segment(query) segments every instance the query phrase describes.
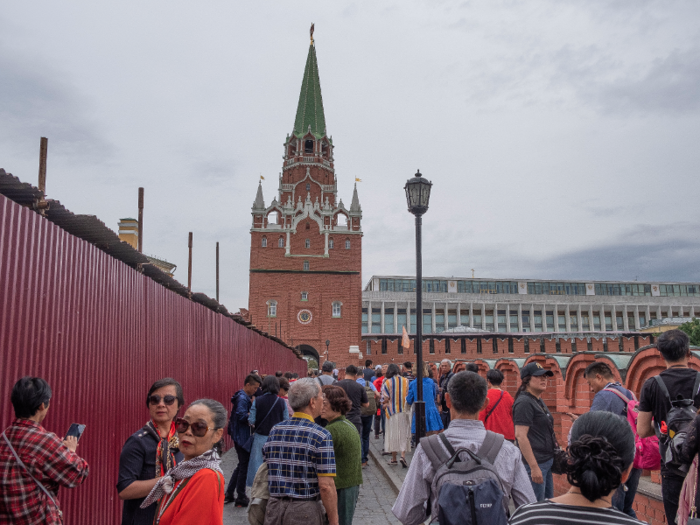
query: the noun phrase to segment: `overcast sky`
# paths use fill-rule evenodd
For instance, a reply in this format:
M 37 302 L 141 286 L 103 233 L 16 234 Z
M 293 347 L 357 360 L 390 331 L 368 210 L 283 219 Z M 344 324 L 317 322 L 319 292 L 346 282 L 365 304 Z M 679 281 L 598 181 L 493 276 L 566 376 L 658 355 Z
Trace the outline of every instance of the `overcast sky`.
M 221 300 L 232 312 L 247 306 L 251 207 L 261 173 L 266 204 L 276 195 L 285 137 L 292 129 L 309 42 L 308 29 L 313 21 L 328 132 L 334 139 L 339 195 L 349 206 L 355 176 L 363 212 L 363 283 L 374 274 L 412 275 L 415 271 L 413 217 L 407 212 L 403 185 L 418 169 L 434 183 L 430 209 L 424 218 L 424 275 L 475 277 L 663 281 L 700 281 L 699 192 L 700 131 L 700 2 L 663 0 L 507 1 L 201 2 L 4 1 L 0 10 L 0 167 L 36 185 L 40 136 L 49 137 L 47 193 L 77 213 L 94 214 L 116 231 L 119 218 L 137 215 L 137 187 L 145 187 L 144 251 L 178 264 L 177 279 L 187 281 L 187 232 L 194 231 L 194 289 L 214 297 L 215 241 L 221 242 L 222 271 Z

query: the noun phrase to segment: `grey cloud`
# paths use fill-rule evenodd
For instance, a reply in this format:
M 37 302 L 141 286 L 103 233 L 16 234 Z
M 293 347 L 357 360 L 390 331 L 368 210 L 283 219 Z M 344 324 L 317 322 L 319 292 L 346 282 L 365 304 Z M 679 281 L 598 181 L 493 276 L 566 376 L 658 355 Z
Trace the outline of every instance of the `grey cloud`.
M 36 138 L 37 143 L 40 136 L 49 136 L 52 154 L 59 152 L 74 159 L 100 163 L 112 156 L 112 147 L 104 138 L 86 113 L 86 103 L 75 95 L 75 89 L 61 81 L 63 75 L 39 64 L 25 60 L 21 62 L 7 56 L 9 50 L 0 48 L 0 101 L 0 139 L 4 142 L 26 142 L 28 137 Z

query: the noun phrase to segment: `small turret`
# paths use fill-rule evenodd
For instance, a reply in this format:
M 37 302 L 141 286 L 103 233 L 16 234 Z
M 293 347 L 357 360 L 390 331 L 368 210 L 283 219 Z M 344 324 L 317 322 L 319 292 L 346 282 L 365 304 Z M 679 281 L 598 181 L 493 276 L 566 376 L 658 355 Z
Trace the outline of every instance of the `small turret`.
M 361 208 L 357 191 L 357 185 L 355 182 L 353 195 L 351 205 L 349 211 L 352 214 L 361 214 L 362 211 Z
M 264 211 L 265 209 L 262 186 L 260 180 L 256 196 L 252 209 L 257 210 Z

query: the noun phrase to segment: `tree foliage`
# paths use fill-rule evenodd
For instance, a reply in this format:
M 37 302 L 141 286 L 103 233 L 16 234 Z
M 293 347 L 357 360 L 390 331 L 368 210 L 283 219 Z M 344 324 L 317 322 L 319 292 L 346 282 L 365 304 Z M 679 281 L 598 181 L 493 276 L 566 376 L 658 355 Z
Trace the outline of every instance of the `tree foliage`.
M 693 318 L 692 321 L 682 324 L 679 329 L 686 333 L 689 337 L 691 345 L 696 346 L 700 346 L 700 319 L 696 318 Z

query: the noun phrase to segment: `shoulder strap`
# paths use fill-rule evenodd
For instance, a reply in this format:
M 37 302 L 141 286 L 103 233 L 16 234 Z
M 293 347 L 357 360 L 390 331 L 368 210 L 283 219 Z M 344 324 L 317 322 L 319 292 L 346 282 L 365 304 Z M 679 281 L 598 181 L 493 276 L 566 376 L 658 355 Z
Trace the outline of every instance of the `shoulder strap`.
M 477 454 L 481 458 L 487 460 L 492 465 L 494 465 L 497 456 L 504 442 L 504 436 L 487 430 L 485 438 Z
M 697 372 L 692 394 L 691 396 L 691 400 L 693 400 L 693 404 L 695 401 L 695 397 L 696 397 L 698 393 L 698 389 L 700 388 L 700 372 Z
M 320 376 L 318 377 L 317 378 L 317 379 L 319 383 L 321 386 L 322 388 L 324 385 L 322 381 Z
M 503 398 L 504 394 L 504 392 L 502 389 L 501 394 L 501 395 L 498 400 L 491 409 L 485 417 L 484 421 L 484 425 L 488 419 L 493 412 L 496 408 Z
M 62 513 L 56 501 L 51 493 L 44 487 L 42 483 L 37 480 L 31 473 L 19 457 L 6 435 L 3 431 L 2 435 L 7 445 L 18 463 L 25 471 L 37 485 L 46 495 L 57 508 L 60 516 L 62 516 Z
M 258 428 L 264 423 L 275 407 L 280 398 L 277 395 L 275 401 L 268 411 L 266 415 L 260 423 L 256 425 L 256 433 Z
M 627 398 L 627 397 L 617 390 L 612 388 L 605 388 L 604 391 L 606 391 L 614 393 L 624 401 L 624 402 L 629 403 L 631 400 Z
M 654 378 L 656 381 L 662 393 L 666 398 L 671 406 L 673 406 L 672 404 L 672 400 L 670 396 L 669 392 L 663 380 L 660 375 L 656 375 Z
M 424 437 L 420 441 L 423 450 L 430 461 L 434 471 L 436 471 L 452 457 L 455 453 L 454 449 L 442 432 L 441 434 Z M 440 444 L 440 440 L 446 447 L 449 452 L 445 452 L 444 448 Z

